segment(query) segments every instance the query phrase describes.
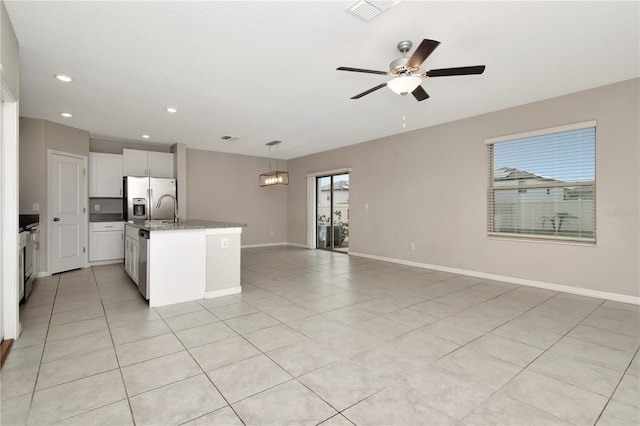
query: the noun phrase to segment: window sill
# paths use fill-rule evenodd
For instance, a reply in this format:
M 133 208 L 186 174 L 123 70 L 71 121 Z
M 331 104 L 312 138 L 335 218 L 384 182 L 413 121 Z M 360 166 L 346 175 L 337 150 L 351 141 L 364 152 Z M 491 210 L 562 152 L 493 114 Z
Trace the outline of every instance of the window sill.
M 487 237 L 491 240 L 497 240 L 538 243 L 549 244 L 555 244 L 579 246 L 597 247 L 596 240 L 582 239 L 575 239 L 560 237 L 545 236 L 541 237 L 519 234 L 493 233 L 488 233 Z

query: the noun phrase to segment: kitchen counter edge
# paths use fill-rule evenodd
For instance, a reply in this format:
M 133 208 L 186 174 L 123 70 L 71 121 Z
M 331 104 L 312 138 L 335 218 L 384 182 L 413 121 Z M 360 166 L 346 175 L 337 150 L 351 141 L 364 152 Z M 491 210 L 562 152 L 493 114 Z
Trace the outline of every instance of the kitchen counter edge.
M 186 221 L 182 221 L 178 223 L 164 223 L 142 222 L 131 222 L 133 221 L 126 222 L 126 224 L 143 230 L 154 231 L 190 230 L 205 229 L 232 228 L 243 228 L 247 226 L 247 224 L 226 222 L 201 220 L 188 220 Z

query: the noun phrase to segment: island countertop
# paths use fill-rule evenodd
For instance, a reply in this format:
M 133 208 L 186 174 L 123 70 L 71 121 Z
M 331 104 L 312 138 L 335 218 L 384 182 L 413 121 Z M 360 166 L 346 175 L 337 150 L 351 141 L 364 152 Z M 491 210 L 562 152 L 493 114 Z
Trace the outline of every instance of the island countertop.
M 238 223 L 203 220 L 187 220 L 176 223 L 166 220 L 168 221 L 130 221 L 126 224 L 143 230 L 154 231 L 190 230 L 203 229 L 234 228 L 243 228 L 247 226 L 246 224 Z

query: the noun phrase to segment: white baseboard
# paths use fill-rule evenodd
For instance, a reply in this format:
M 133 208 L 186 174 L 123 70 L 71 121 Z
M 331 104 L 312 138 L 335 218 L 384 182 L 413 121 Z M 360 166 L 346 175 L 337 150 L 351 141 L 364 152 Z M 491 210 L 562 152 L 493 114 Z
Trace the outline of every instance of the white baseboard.
M 49 271 L 41 271 L 36 274 L 36 278 L 43 278 L 48 277 L 53 275 L 54 274 Z M 97 266 L 101 263 L 99 262 L 90 262 L 92 263 L 87 263 L 76 269 L 86 269 L 92 266 Z M 120 259 L 120 261 L 107 261 L 105 262 L 116 263 L 123 263 L 124 259 Z M 61 274 L 69 271 L 62 271 L 58 273 Z M 109 263 L 104 263 L 107 264 Z
M 239 285 L 238 287 L 234 287 L 226 289 L 217 290 L 206 292 L 205 293 L 205 299 L 213 298 L 237 294 L 241 293 L 241 288 Z
M 293 243 L 289 242 L 285 245 L 291 246 L 303 248 L 307 249 L 309 247 L 305 244 Z
M 115 264 L 121 263 L 120 264 L 124 263 L 124 259 L 116 259 L 112 260 L 98 261 L 89 262 L 89 265 L 92 266 L 101 266 Z
M 241 247 L 242 249 L 247 248 L 260 248 L 265 247 L 286 246 L 293 246 L 307 249 L 309 247 L 305 244 L 303 244 L 288 242 L 278 242 L 274 243 L 268 243 L 250 244 L 242 245 Z
M 285 246 L 289 244 L 290 243 L 284 242 L 276 242 L 274 243 L 267 243 L 251 244 L 241 245 L 241 249 L 248 248 L 255 248 L 268 247 L 281 246 Z
M 354 256 L 389 262 L 410 266 L 469 276 L 527 286 L 562 292 L 625 303 L 640 305 L 640 297 L 626 295 L 582 288 L 519 278 L 475 271 L 409 261 L 401 259 L 378 256 L 363 253 L 349 252 L 349 255 Z

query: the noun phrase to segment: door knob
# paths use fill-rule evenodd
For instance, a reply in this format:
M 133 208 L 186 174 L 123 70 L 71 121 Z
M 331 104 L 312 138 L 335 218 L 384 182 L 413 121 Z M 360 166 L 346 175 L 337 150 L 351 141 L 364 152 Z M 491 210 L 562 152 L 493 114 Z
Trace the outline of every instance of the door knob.
M 53 220 L 55 222 L 57 222 L 61 220 L 57 217 L 54 217 Z

